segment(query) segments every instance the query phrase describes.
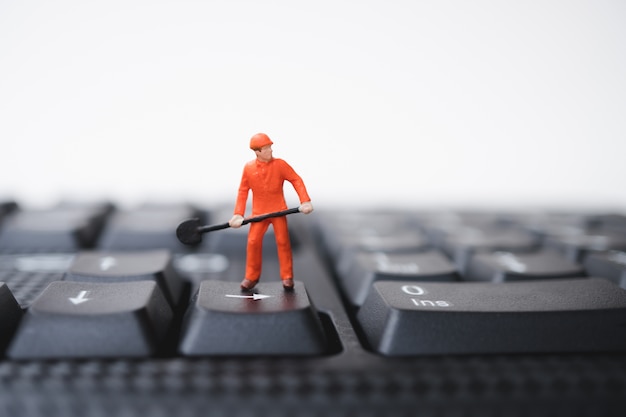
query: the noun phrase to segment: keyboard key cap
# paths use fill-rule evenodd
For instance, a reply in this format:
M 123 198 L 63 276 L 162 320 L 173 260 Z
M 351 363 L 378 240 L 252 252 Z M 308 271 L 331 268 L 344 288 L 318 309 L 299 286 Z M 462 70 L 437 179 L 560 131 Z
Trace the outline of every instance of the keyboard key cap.
M 560 251 L 569 259 L 576 262 L 582 262 L 585 256 L 595 252 L 601 252 L 611 250 L 626 251 L 626 235 L 618 234 L 577 234 L 579 235 L 553 236 L 546 239 L 545 246 L 549 248 L 553 248 Z
M 33 302 L 25 315 L 7 352 L 8 356 L 17 359 L 42 358 L 141 357 L 153 355 L 159 351 L 159 345 L 172 321 L 172 311 L 155 282 L 146 281 L 112 284 L 102 284 L 79 282 L 59 282 L 53 283 Z
M 430 246 L 429 240 L 418 231 L 414 230 L 402 230 L 393 234 L 387 235 L 360 233 L 344 237 L 340 243 L 342 247 L 359 251 L 366 251 L 370 252 L 377 251 L 389 253 L 394 252 L 404 252 L 424 250 Z
M 427 250 L 431 247 L 430 242 L 421 232 L 414 230 L 403 230 L 391 235 L 362 235 L 344 236 L 340 244 L 339 252 L 336 257 L 336 268 L 339 274 L 349 274 L 348 269 L 352 266 L 354 259 L 359 253 L 366 252 L 372 252 L 392 254 L 393 253 L 414 253 Z
M 626 252 L 622 251 L 609 251 L 607 252 L 595 253 L 586 257 L 584 261 L 584 266 L 590 276 L 595 276 L 605 278 L 610 280 L 617 284 L 622 288 L 626 289 Z
M 473 255 L 469 263 L 465 279 L 470 280 L 500 282 L 535 279 L 568 278 L 584 277 L 585 273 L 582 266 L 566 259 L 555 251 L 543 251 L 535 253 L 517 254 L 509 252 L 498 251 L 490 253 L 482 253 Z
M 303 284 L 297 280 L 293 291 L 285 291 L 280 282 L 260 283 L 251 291 L 241 291 L 237 283 L 214 281 L 203 281 L 187 313 L 180 350 L 184 355 L 247 355 L 251 356 L 274 355 L 322 355 L 326 349 L 326 339 L 318 316 L 309 299 Z
M 436 283 L 383 281 L 375 283 L 372 291 L 357 316 L 372 349 L 384 355 L 395 356 L 430 354 L 464 354 L 538 352 L 626 351 L 626 334 L 624 330 L 626 315 L 626 292 L 604 278 L 566 279 L 495 284 L 489 283 Z
M 1 354 L 12 336 L 22 315 L 22 310 L 9 289 L 4 282 L 0 282 L 0 354 Z
M 150 280 L 158 283 L 169 302 L 173 305 L 177 304 L 184 288 L 184 281 L 173 268 L 171 253 L 166 250 L 152 250 L 137 252 L 101 252 L 97 251 L 83 252 L 77 254 L 65 277 L 66 281 L 94 282 L 111 283 Z
M 317 217 L 317 226 L 324 245 L 328 248 L 327 252 L 336 262 L 343 249 L 352 248 L 369 250 L 394 251 L 403 249 L 408 250 L 428 244 L 420 234 L 413 220 L 413 216 L 406 212 L 344 212 L 339 211 L 322 213 Z M 413 232 L 410 237 L 406 237 L 407 232 Z M 403 235 L 401 239 L 397 237 Z
M 99 248 L 107 250 L 136 250 L 159 249 L 168 249 L 179 252 L 184 252 L 188 250 L 186 246 L 179 242 L 175 234 L 176 227 L 184 220 L 191 218 L 200 218 L 204 222 L 203 213 L 187 205 L 146 205 L 133 210 L 115 212 L 107 224 L 98 243 Z
M 231 264 L 229 260 L 226 256 L 220 254 L 199 252 L 177 256 L 173 260 L 173 264 L 175 269 L 188 280 L 192 282 L 200 282 L 208 279 L 225 280 L 227 271 L 229 271 Z
M 0 233 L 0 251 L 27 252 L 47 250 L 57 252 L 65 252 L 94 247 L 96 241 L 103 226 L 106 217 L 110 211 L 110 207 L 106 205 L 65 206 L 61 205 L 56 208 L 45 210 L 17 211 L 5 218 Z
M 465 228 L 460 231 L 443 238 L 442 241 L 442 247 L 445 253 L 452 258 L 463 275 L 470 258 L 474 253 L 492 251 L 529 252 L 536 249 L 538 243 L 536 238 L 529 233 L 516 228 Z
M 12 201 L 0 201 L 0 221 L 1 223 L 3 217 L 8 214 L 16 210 L 17 210 L 18 206 L 16 202 Z
M 616 213 L 607 214 L 609 213 L 605 214 L 597 215 L 593 217 L 593 221 L 596 227 L 601 230 L 610 231 L 626 231 L 626 214 Z
M 505 223 L 518 226 L 525 230 L 527 230 L 538 236 L 547 236 L 565 234 L 576 234 L 589 228 L 592 222 L 588 214 L 580 213 L 552 212 L 539 211 L 534 212 L 523 212 L 502 216 Z
M 447 211 L 436 211 L 434 212 L 422 212 L 416 214 L 416 220 L 419 226 L 429 237 L 435 246 L 441 247 L 443 239 L 449 236 L 457 234 L 463 230 L 484 229 L 492 229 L 498 226 L 502 222 L 497 214 L 485 212 L 481 213 L 473 212 Z
M 455 281 L 459 278 L 455 265 L 437 250 L 405 254 L 401 253 L 384 253 L 380 252 L 368 253 L 360 253 L 355 256 L 351 267 L 345 275 L 341 276 L 340 281 L 345 291 L 347 297 L 353 305 L 360 305 L 364 302 L 373 282 L 381 280 L 433 281 Z

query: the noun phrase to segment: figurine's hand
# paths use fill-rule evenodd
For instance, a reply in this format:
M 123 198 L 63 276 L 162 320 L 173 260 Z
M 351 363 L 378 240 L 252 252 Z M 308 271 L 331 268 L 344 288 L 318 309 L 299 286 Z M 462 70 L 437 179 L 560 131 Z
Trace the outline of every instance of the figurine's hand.
M 313 207 L 311 203 L 312 202 L 304 202 L 306 203 L 302 203 L 299 207 L 299 211 L 305 214 L 309 214 L 313 211 Z
M 230 227 L 234 228 L 238 228 L 241 227 L 244 219 L 244 217 L 240 215 L 236 214 L 229 220 L 228 224 L 229 222 Z

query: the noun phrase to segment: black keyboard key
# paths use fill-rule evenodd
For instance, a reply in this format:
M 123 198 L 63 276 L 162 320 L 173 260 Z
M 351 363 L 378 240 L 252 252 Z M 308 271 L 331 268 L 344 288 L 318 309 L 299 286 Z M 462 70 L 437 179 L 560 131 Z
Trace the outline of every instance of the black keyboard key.
M 131 283 L 103 284 L 79 282 L 54 282 L 33 302 L 25 315 L 7 352 L 8 356 L 17 359 L 50 358 L 135 357 L 145 357 L 158 353 L 160 344 L 172 320 L 172 311 L 156 283 L 149 281 L 129 282 Z
M 322 213 L 316 217 L 318 227 L 323 244 L 327 247 L 327 252 L 336 262 L 345 248 L 357 249 L 391 251 L 418 249 L 428 244 L 420 234 L 414 223 L 412 216 L 405 212 L 344 212 L 338 211 Z M 407 237 L 407 231 L 411 235 Z
M 100 252 L 96 251 L 84 252 L 77 254 L 65 277 L 66 281 L 94 282 L 109 283 L 150 280 L 158 283 L 166 297 L 172 304 L 177 304 L 184 288 L 184 281 L 173 268 L 171 253 L 166 250 L 152 250 L 148 251 L 126 252 Z
M 390 235 L 377 235 L 357 234 L 349 236 L 337 237 L 340 239 L 338 253 L 334 255 L 336 260 L 335 265 L 339 274 L 349 274 L 349 269 L 352 265 L 356 256 L 363 252 L 373 252 L 393 254 L 394 253 L 413 253 L 426 250 L 431 247 L 430 242 L 427 237 L 417 230 L 406 229 Z
M 16 202 L 10 201 L 3 201 L 1 202 L 0 203 L 0 221 L 1 223 L 3 217 L 8 214 L 16 210 L 17 210 L 18 206 Z
M 518 226 L 539 236 L 545 236 L 567 234 L 574 234 L 588 229 L 593 223 L 589 215 L 583 213 L 549 212 L 540 210 L 532 212 L 511 213 L 501 216 L 505 224 L 514 225 Z
M 544 246 L 558 250 L 562 253 L 569 259 L 576 262 L 581 262 L 588 255 L 592 253 L 613 250 L 626 251 L 626 234 L 586 234 L 579 234 L 563 236 L 552 236 L 546 239 Z
M 470 258 L 474 253 L 492 251 L 508 251 L 517 253 L 524 252 L 529 252 L 536 249 L 538 244 L 537 239 L 529 233 L 520 229 L 514 228 L 501 228 L 497 227 L 489 228 L 472 228 L 464 228 L 443 238 L 441 245 L 445 253 L 452 258 L 459 269 L 463 274 Z
M 230 274 L 231 262 L 227 257 L 221 254 L 200 252 L 176 256 L 173 260 L 173 264 L 176 271 L 187 281 L 191 283 L 199 283 L 205 280 L 211 279 L 218 280 L 226 280 Z M 242 278 L 244 273 L 245 264 L 241 269 Z M 239 264 L 245 263 L 240 260 Z
M 378 234 L 358 233 L 348 236 L 343 237 L 340 243 L 342 247 L 358 251 L 365 251 L 370 252 L 377 251 L 389 253 L 394 252 L 407 252 L 424 250 L 430 246 L 430 241 L 417 230 L 405 229 L 392 234 Z
M 485 213 L 453 211 L 437 211 L 435 212 L 421 212 L 416 215 L 416 220 L 421 230 L 423 230 L 435 246 L 442 247 L 444 239 L 450 236 L 457 235 L 466 231 L 471 233 L 475 229 L 481 230 L 497 228 L 502 222 L 497 214 L 485 212 Z
M 409 253 L 385 253 L 381 252 L 367 253 L 359 253 L 354 256 L 351 267 L 347 270 L 346 274 L 339 278 L 347 297 L 351 303 L 358 306 L 364 302 L 373 282 L 383 280 L 430 281 L 456 281 L 459 277 L 455 265 L 439 251 L 432 250 L 427 252 Z
M 178 252 L 188 251 L 188 247 L 179 242 L 175 234 L 176 227 L 184 220 L 191 218 L 200 218 L 204 222 L 204 214 L 189 205 L 146 205 L 133 210 L 121 211 L 114 213 L 108 222 L 98 243 L 99 248 L 107 250 L 131 250 L 154 249 L 167 249 Z
M 497 284 L 487 283 L 435 283 L 379 282 L 374 284 L 372 292 L 358 313 L 358 319 L 372 348 L 381 354 L 395 356 L 430 354 L 464 354 L 534 352 L 626 351 L 626 334 L 623 329 L 626 318 L 626 292 L 605 279 L 589 278 L 518 282 Z
M 8 287 L 4 282 L 0 282 L 0 354 L 1 354 L 12 336 L 22 315 L 22 310 Z
M 593 216 L 593 220 L 594 226 L 600 230 L 620 232 L 626 232 L 626 214 L 616 213 L 607 214 L 604 214 Z
M 303 283 L 296 281 L 293 291 L 285 291 L 280 282 L 260 283 L 251 291 L 241 291 L 237 283 L 214 281 L 203 281 L 186 315 L 180 350 L 184 355 L 240 355 L 253 356 L 276 355 L 320 355 L 326 351 L 326 340 L 319 317 L 309 299 Z
M 0 229 L 0 250 L 14 252 L 52 251 L 57 252 L 65 252 L 94 247 L 110 209 L 108 205 L 96 205 L 82 206 L 76 205 L 68 206 L 61 205 L 55 208 L 45 210 L 17 211 L 6 217 Z
M 470 280 L 499 282 L 536 279 L 565 278 L 573 278 L 585 276 L 584 268 L 580 265 L 566 259 L 555 251 L 542 251 L 534 253 L 525 253 L 516 254 L 509 252 L 498 251 L 490 253 L 482 253 L 473 255 L 467 267 L 465 279 Z
M 586 257 L 584 261 L 584 266 L 589 275 L 605 278 L 610 280 L 617 284 L 622 288 L 626 289 L 626 252 L 620 251 L 609 251 L 607 252 L 595 253 Z

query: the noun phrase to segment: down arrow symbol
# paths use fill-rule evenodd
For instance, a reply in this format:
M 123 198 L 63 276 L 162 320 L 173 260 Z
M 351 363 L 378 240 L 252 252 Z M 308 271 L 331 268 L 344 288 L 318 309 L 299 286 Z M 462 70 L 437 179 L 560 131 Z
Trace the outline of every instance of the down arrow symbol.
M 88 291 L 81 291 L 78 295 L 77 297 L 72 297 L 68 299 L 75 305 L 77 305 L 85 302 L 91 299 L 85 297 L 88 293 Z

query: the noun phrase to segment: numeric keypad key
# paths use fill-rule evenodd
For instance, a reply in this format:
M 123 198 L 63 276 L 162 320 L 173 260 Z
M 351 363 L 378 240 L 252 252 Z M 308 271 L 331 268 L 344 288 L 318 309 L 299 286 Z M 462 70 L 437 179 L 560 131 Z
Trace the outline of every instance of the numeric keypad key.
M 385 281 L 375 283 L 370 294 L 356 316 L 372 349 L 384 355 L 397 356 L 428 354 L 481 354 L 485 353 L 619 351 L 626 351 L 626 334 L 623 327 L 626 316 L 626 292 L 609 281 L 601 278 L 583 278 L 536 281 L 522 281 L 510 283 L 437 283 Z
M 410 253 L 391 253 L 375 252 L 371 253 L 363 252 L 354 255 L 350 266 L 346 269 L 346 273 L 341 276 L 341 283 L 349 300 L 355 305 L 361 305 L 365 299 L 373 282 L 384 280 L 429 281 L 454 281 L 458 279 L 457 269 L 451 261 L 436 249 L 424 252 Z

